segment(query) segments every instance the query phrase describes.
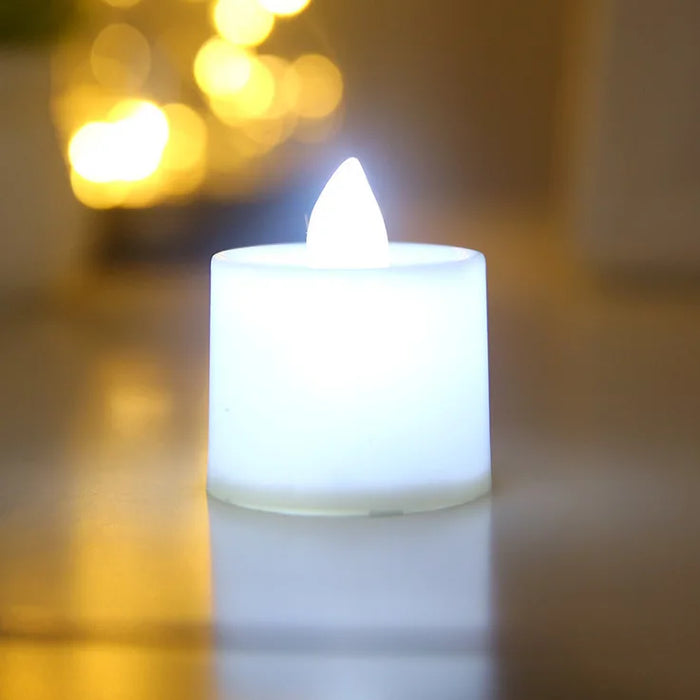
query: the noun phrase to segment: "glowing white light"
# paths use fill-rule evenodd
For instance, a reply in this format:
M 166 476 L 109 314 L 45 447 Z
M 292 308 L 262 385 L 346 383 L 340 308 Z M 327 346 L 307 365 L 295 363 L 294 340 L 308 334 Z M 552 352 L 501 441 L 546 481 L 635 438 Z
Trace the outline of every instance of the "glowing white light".
M 358 158 L 349 158 L 341 164 L 329 180 L 319 197 L 312 211 L 307 232 L 306 246 L 309 263 L 313 268 L 376 268 L 388 266 L 388 238 L 385 224 L 381 211 Z

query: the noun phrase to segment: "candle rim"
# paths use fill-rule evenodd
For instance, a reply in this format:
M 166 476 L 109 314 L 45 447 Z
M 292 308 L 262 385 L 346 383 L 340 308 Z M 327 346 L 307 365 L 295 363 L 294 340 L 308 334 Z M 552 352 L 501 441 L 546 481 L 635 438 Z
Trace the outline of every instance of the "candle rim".
M 352 267 L 315 267 L 309 264 L 306 254 L 306 245 L 301 242 L 270 244 L 232 248 L 220 251 L 212 256 L 212 265 L 219 264 L 256 268 L 274 268 L 308 272 L 314 274 L 322 274 L 330 272 L 341 272 L 351 274 L 371 274 L 404 269 L 431 268 L 458 264 L 485 257 L 480 251 L 453 245 L 414 242 L 392 241 L 389 245 L 389 265 L 383 266 L 358 268 Z M 396 254 L 400 252 L 413 253 L 427 249 L 432 253 L 441 253 L 442 255 L 426 260 Z M 257 256 L 265 252 L 270 253 L 271 257 L 267 259 Z M 288 254 L 288 259 L 282 254 Z

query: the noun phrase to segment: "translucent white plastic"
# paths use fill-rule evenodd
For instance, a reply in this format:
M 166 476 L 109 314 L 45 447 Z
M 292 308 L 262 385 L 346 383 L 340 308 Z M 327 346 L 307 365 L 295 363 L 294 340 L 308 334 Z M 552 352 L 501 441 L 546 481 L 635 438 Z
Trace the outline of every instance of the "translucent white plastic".
M 490 470 L 485 260 L 479 252 L 444 246 L 390 243 L 386 267 L 362 269 L 322 269 L 309 266 L 304 244 L 263 246 L 225 251 L 212 259 L 210 374 L 209 491 L 218 498 L 248 507 L 286 512 L 356 514 L 405 512 L 434 509 L 465 502 L 489 490 Z

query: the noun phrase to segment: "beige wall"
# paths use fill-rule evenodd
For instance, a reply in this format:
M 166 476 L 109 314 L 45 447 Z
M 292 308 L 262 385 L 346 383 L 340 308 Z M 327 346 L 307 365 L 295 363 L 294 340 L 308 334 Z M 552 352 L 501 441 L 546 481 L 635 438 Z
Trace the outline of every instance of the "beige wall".
M 400 182 L 401 190 L 427 191 L 429 195 L 444 192 L 469 199 L 545 197 L 550 187 L 552 147 L 565 13 L 572 0 L 317 0 L 310 8 L 305 28 L 340 64 L 346 77 L 347 91 L 345 128 L 339 148 L 359 152 L 379 182 L 390 190 Z
M 567 137 L 562 142 L 562 181 L 567 181 L 567 223 L 583 253 L 600 265 L 621 265 L 643 269 L 687 269 L 695 274 L 700 263 L 700 4 L 695 0 L 589 0 L 579 8 L 577 31 L 570 32 L 570 59 L 565 60 L 568 90 Z

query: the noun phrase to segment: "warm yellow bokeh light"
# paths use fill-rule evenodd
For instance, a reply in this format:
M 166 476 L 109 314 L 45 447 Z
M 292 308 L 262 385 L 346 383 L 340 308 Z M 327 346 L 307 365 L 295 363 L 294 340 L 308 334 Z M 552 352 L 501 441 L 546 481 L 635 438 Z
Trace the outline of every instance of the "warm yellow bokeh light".
M 76 83 L 61 94 L 56 96 L 52 103 L 52 111 L 55 123 L 63 136 L 67 138 L 81 126 L 87 123 L 101 119 L 115 104 L 115 97 L 100 86 L 90 83 Z
M 172 103 L 161 108 L 148 101 L 132 99 L 122 101 L 109 111 L 107 119 L 84 124 L 74 135 L 70 142 L 68 155 L 72 166 L 71 183 L 76 197 L 91 208 L 101 209 L 115 207 L 148 207 L 170 196 L 180 196 L 191 193 L 201 185 L 206 175 L 207 139 L 207 128 L 203 119 L 196 111 L 184 104 Z
M 251 61 L 249 53 L 243 49 L 218 38 L 212 38 L 203 45 L 197 54 L 194 64 L 194 73 L 195 79 L 202 91 L 211 96 L 228 95 L 235 93 L 242 89 L 250 77 L 251 71 Z
M 113 125 L 106 122 L 90 122 L 79 129 L 70 140 L 68 151 L 68 156 L 71 164 L 78 174 L 85 179 L 95 183 L 107 182 L 113 179 L 114 161 L 121 158 L 119 152 L 117 140 L 113 137 Z
M 94 183 L 104 183 L 118 181 L 132 182 L 146 178 L 158 168 L 169 134 L 168 120 L 163 112 L 155 104 L 142 100 L 127 100 L 117 105 L 110 113 L 108 121 L 91 122 L 81 127 L 70 140 L 68 151 L 69 160 L 73 168 L 81 177 Z
M 263 117 L 274 102 L 275 94 L 275 82 L 273 74 L 264 62 L 255 57 L 251 57 L 250 66 L 250 75 L 244 86 L 234 94 L 211 98 L 210 103 L 213 112 L 224 122 L 230 125 L 235 126 L 246 120 Z
M 160 196 L 180 196 L 191 193 L 200 186 L 206 176 L 206 161 L 208 134 L 206 125 L 202 117 L 194 110 L 186 105 L 178 103 L 171 103 L 163 107 L 169 126 L 169 138 L 163 154 L 158 172 L 161 178 L 158 184 Z
M 274 14 L 262 6 L 259 0 L 217 0 L 212 9 L 212 20 L 218 32 L 226 39 L 235 45 L 246 46 L 256 46 L 262 43 L 272 31 L 274 23 Z
M 212 173 L 227 173 L 238 172 L 245 169 L 256 155 L 258 149 L 246 139 L 241 139 L 238 131 L 232 129 L 215 115 L 211 115 L 207 120 L 208 141 L 207 156 L 208 184 Z
M 340 124 L 340 120 L 337 113 L 323 119 L 301 119 L 295 124 L 294 133 L 294 140 L 303 143 L 311 144 L 325 141 L 331 138 L 338 131 Z
M 281 57 L 274 55 L 261 55 L 258 60 L 268 69 L 274 80 L 274 93 L 272 101 L 265 113 L 265 117 L 275 119 L 279 119 L 294 111 L 298 97 L 298 88 L 294 89 L 289 83 L 292 74 L 289 70 L 290 66 L 289 62 Z
M 129 183 L 119 182 L 115 182 L 97 183 L 84 178 L 74 170 L 71 170 L 70 179 L 72 189 L 77 199 L 88 207 L 95 209 L 108 209 L 122 205 L 125 199 L 129 187 Z
M 205 123 L 198 113 L 184 104 L 174 103 L 163 106 L 163 110 L 169 125 L 169 138 L 162 157 L 160 167 L 166 171 L 182 172 L 195 168 L 205 159 L 207 134 Z
M 280 16 L 292 16 L 297 14 L 304 10 L 309 4 L 311 0 L 259 0 L 261 5 L 268 10 L 273 13 Z
M 108 25 L 100 32 L 93 43 L 90 59 L 91 68 L 96 79 L 105 87 L 120 90 L 136 90 L 142 86 L 150 71 L 151 59 L 150 49 L 147 39 L 131 25 L 120 23 Z
M 107 4 L 115 8 L 121 9 L 128 8 L 134 6 L 140 2 L 140 0 L 102 0 Z
M 145 178 L 130 184 L 123 201 L 121 205 L 125 207 L 134 208 L 145 208 L 153 205 L 159 201 L 163 195 L 163 177 L 160 170 L 156 170 Z
M 149 101 L 135 99 L 122 101 L 110 111 L 109 118 L 126 154 L 122 160 L 121 177 L 115 178 L 130 181 L 140 180 L 149 176 L 157 169 L 169 137 L 169 124 L 166 116 L 158 106 Z
M 285 129 L 285 123 L 283 119 L 265 119 L 263 120 L 254 120 L 244 123 L 240 128 L 241 134 L 255 144 L 256 155 L 261 155 L 268 152 L 285 140 L 290 131 Z
M 339 106 L 343 92 L 343 84 L 341 72 L 330 60 L 323 56 L 315 54 L 307 54 L 298 58 L 289 68 L 285 82 L 287 95 L 294 103 L 295 110 L 301 117 L 309 119 L 319 119 L 328 116 Z
M 150 206 L 165 199 L 188 195 L 204 185 L 209 190 L 213 174 L 236 173 L 242 191 L 257 181 L 270 159 L 261 157 L 292 136 L 301 141 L 321 140 L 338 125 L 343 94 L 343 75 L 330 59 L 317 54 L 304 54 L 293 62 L 276 55 L 258 55 L 257 47 L 267 40 L 277 23 L 304 12 L 311 0 L 180 0 L 205 3 L 216 33 L 203 44 L 199 28 L 192 25 L 185 52 L 180 29 L 174 34 L 175 39 L 166 47 L 160 34 L 154 34 L 153 44 L 134 26 L 118 19 L 109 25 L 108 12 L 94 38 L 85 36 L 58 68 L 53 64 L 54 92 L 51 107 L 58 134 L 66 145 L 72 189 L 79 200 L 94 209 Z M 178 102 L 162 106 L 135 97 L 164 82 L 176 91 L 162 59 L 170 49 L 177 58 L 176 72 L 191 71 L 205 99 L 205 108 L 198 110 Z M 142 0 L 101 0 L 104 4 L 119 10 L 137 5 Z M 114 18 L 129 14 L 113 10 Z

